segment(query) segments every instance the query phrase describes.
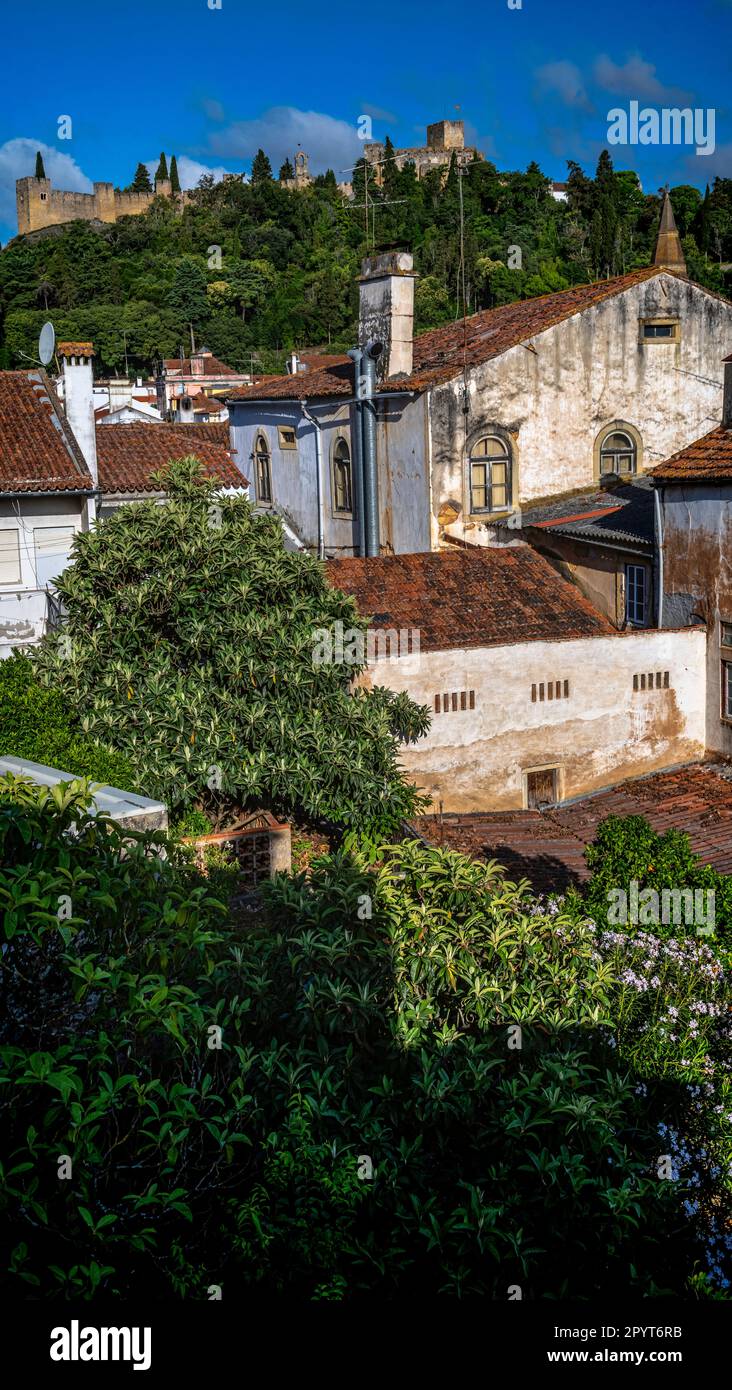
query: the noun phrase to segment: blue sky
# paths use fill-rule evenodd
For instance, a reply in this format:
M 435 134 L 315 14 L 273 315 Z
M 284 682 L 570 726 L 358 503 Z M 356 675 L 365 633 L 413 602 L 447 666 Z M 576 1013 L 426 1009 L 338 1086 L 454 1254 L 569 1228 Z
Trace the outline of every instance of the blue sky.
M 203 170 L 246 172 L 258 145 L 264 146 L 276 166 L 301 143 L 316 171 L 331 165 L 338 175 L 359 156 L 358 117 L 371 115 L 375 140 L 389 133 L 397 146 L 423 143 L 426 122 L 461 115 L 470 137 L 501 169 L 523 168 L 534 158 L 551 178 L 564 179 L 568 157 L 592 171 L 607 138 L 608 111 L 637 99 L 643 107 L 685 106 L 715 110 L 715 150 L 702 156 L 686 145 L 617 146 L 611 151 L 617 168 L 635 167 L 647 192 L 668 181 L 703 185 L 717 174 L 732 177 L 732 0 L 617 0 L 611 5 L 570 0 L 500 0 L 459 0 L 449 5 L 411 0 L 385 6 L 222 0 L 155 0 L 135 6 L 104 6 L 93 0 L 27 0 L 4 13 L 5 60 L 0 106 L 0 241 L 16 233 L 14 179 L 33 170 L 35 149 L 40 145 L 55 186 L 90 191 L 93 179 L 128 184 L 139 160 L 150 161 L 163 149 L 177 154 L 185 185 L 195 183 Z M 58 139 L 59 116 L 72 117 L 72 139 Z

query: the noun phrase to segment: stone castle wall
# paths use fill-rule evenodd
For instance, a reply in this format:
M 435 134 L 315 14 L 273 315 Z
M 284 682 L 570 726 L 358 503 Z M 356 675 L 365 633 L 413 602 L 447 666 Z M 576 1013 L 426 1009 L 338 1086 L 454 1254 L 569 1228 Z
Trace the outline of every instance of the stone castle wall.
M 127 192 L 117 189 L 110 183 L 100 182 L 94 183 L 94 192 L 89 194 L 59 190 L 52 187 L 51 180 L 28 177 L 16 181 L 16 195 L 18 234 L 23 235 L 41 228 L 77 220 L 96 220 L 112 224 L 122 216 L 138 215 L 146 210 L 157 196 L 172 196 L 170 180 L 158 180 L 154 192 Z M 181 203 L 187 202 L 188 194 L 183 193 L 176 196 Z

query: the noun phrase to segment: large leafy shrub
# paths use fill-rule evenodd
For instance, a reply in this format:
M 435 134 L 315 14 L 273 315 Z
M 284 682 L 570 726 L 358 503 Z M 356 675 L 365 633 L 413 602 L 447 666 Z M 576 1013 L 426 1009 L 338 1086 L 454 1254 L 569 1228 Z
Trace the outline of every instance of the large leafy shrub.
M 586 847 L 585 858 L 592 875 L 579 896 L 582 908 L 600 925 L 613 927 L 617 924 L 607 915 L 613 903 L 612 893 L 619 888 L 628 892 L 632 881 L 637 882 L 639 894 L 646 889 L 690 890 L 714 891 L 715 932 L 703 936 L 725 955 L 732 951 L 732 879 L 699 860 L 692 850 L 688 834 L 672 828 L 659 835 L 642 816 L 609 816 L 598 825 L 594 841 Z M 651 928 L 658 935 L 683 935 L 694 927 L 660 923 Z
M 335 1298 L 366 1292 L 400 1296 L 474 1292 L 505 1299 L 512 1283 L 530 1297 L 681 1291 L 694 1262 L 690 1216 L 679 1212 L 679 1183 L 659 1181 L 655 1168 L 659 1140 L 647 1101 L 601 1040 L 610 973 L 592 945 L 592 930 L 533 904 L 525 889 L 506 884 L 494 868 L 414 845 L 385 850 L 376 868 L 342 853 L 312 862 L 309 877 L 279 878 L 268 888 L 262 921 L 242 932 L 192 871 L 155 857 L 150 837 L 129 838 L 84 816 L 81 792 L 13 785 L 0 807 L 0 902 L 7 928 L 0 978 L 5 1005 L 0 1024 L 0 1113 L 3 1139 L 0 1220 L 13 1289 L 39 1296 L 205 1297 L 214 1283 L 229 1297 L 255 1290 Z M 523 1048 L 508 1047 L 510 1021 L 522 1020 Z
M 117 786 L 129 791 L 138 789 L 138 780 L 130 761 L 125 755 L 83 734 L 76 713 L 60 689 L 49 689 L 36 676 L 29 657 L 15 653 L 0 663 L 0 755 L 17 757 L 56 767 L 77 777 L 87 777 L 98 783 Z
M 287 813 L 301 810 L 308 818 L 386 832 L 422 804 L 414 788 L 403 780 L 397 764 L 398 740 L 425 732 L 430 716 L 402 694 L 350 688 L 358 666 L 314 663 L 315 632 L 338 621 L 364 630 L 352 601 L 328 585 L 323 565 L 309 555 L 285 551 L 279 518 L 255 514 L 246 498 L 218 495 L 193 458 L 173 465 L 166 481 L 168 504 L 141 503 L 126 507 L 77 540 L 74 560 L 57 584 L 68 615 L 63 644 L 50 635 L 33 654 L 38 672 L 82 712 L 82 726 L 92 736 L 109 741 L 132 759 L 144 788 L 182 812 L 195 803 L 222 808 L 229 804 L 259 804 Z

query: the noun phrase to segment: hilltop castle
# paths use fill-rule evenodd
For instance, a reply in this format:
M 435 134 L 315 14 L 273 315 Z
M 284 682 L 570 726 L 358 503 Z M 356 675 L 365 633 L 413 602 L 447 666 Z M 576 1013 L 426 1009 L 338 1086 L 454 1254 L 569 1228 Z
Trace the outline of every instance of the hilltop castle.
M 169 179 L 156 179 L 154 192 L 122 191 L 105 182 L 94 182 L 94 192 L 90 194 L 53 189 L 49 178 L 25 177 L 16 181 L 16 197 L 18 234 L 23 235 L 41 228 L 77 220 L 96 220 L 107 223 L 115 223 L 120 217 L 140 214 L 148 208 L 156 196 L 172 197 L 172 187 Z M 179 202 L 187 201 L 187 193 L 175 194 Z

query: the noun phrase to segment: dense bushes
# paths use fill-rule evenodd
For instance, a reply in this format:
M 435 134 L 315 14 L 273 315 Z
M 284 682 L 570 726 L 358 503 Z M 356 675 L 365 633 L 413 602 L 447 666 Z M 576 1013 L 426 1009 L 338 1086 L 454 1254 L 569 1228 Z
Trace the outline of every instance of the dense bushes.
M 428 711 L 385 689 L 350 689 L 359 666 L 314 661 L 315 633 L 342 620 L 346 628 L 367 629 L 350 599 L 328 585 L 323 566 L 314 557 L 285 550 L 279 517 L 255 514 L 245 497 L 223 497 L 191 458 L 172 465 L 166 477 L 167 506 L 139 503 L 121 508 L 101 526 L 77 538 L 74 560 L 56 584 L 68 615 L 64 630 L 66 650 L 50 635 L 32 652 L 35 668 L 80 713 L 84 731 L 116 747 L 133 761 L 146 792 L 164 799 L 175 815 L 197 808 L 225 818 L 230 806 L 260 806 L 387 835 L 423 803 L 413 787 L 402 779 L 397 760 L 400 740 L 421 735 L 429 725 Z
M 123 754 L 83 736 L 78 719 L 60 690 L 46 687 L 35 676 L 32 665 L 27 656 L 16 653 L 0 663 L 0 755 L 17 757 L 55 767 L 79 777 L 87 777 L 98 783 L 113 785 L 129 791 L 137 789 L 137 780 L 130 762 Z
M 59 1294 L 202 1298 L 218 1283 L 228 1297 L 254 1290 L 336 1298 L 367 1292 L 399 1296 L 477 1292 L 504 1300 L 515 1283 L 527 1298 L 683 1291 L 697 1256 L 693 1187 L 659 1177 L 659 1119 L 674 1124 L 684 1088 L 666 1076 L 662 1092 L 627 1073 L 611 1028 L 616 977 L 591 927 L 540 905 L 490 867 L 411 844 L 385 851 L 375 868 L 343 852 L 312 863 L 310 877 L 280 878 L 269 887 L 262 919 L 242 932 L 191 871 L 154 858 L 144 837 L 122 849 L 119 831 L 85 819 L 77 796 L 16 786 L 0 804 L 0 902 L 7 923 L 2 975 L 0 1111 L 4 1144 L 0 1217 L 4 1247 L 10 1248 L 11 1289 L 45 1297 Z

